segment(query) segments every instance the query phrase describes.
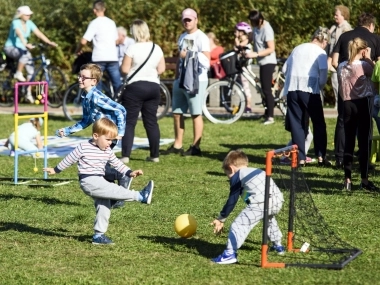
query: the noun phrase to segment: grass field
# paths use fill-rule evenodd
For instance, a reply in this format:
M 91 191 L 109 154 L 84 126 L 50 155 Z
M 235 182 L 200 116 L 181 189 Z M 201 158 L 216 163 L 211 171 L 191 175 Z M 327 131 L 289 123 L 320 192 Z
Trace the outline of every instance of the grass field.
M 227 199 L 229 187 L 227 180 L 221 170 L 221 161 L 230 149 L 242 148 L 249 156 L 251 166 L 263 168 L 265 161 L 265 151 L 285 146 L 291 135 L 284 130 L 282 118 L 278 118 L 275 124 L 263 127 L 256 119 L 241 120 L 231 125 L 216 125 L 206 122 L 202 145 L 203 157 L 161 156 L 158 164 L 145 162 L 148 151 L 144 149 L 133 151 L 129 166 L 133 169 L 143 168 L 144 175 L 135 179 L 131 187 L 140 190 L 151 178 L 156 182 L 152 205 L 129 203 L 122 209 L 113 210 L 107 235 L 117 244 L 113 246 L 93 246 L 91 242 L 94 213 L 93 203 L 80 189 L 77 181 L 53 188 L 32 188 L 24 186 L 0 185 L 0 205 L 1 209 L 0 228 L 0 264 L 1 284 L 380 284 L 379 195 L 358 190 L 359 172 L 355 172 L 353 177 L 354 191 L 350 194 L 341 191 L 343 172 L 338 170 L 311 166 L 304 169 L 316 205 L 329 225 L 340 238 L 363 251 L 361 255 L 350 263 L 342 270 L 327 270 L 302 268 L 260 269 L 261 223 L 252 231 L 243 247 L 239 251 L 239 265 L 215 265 L 210 262 L 210 258 L 217 256 L 224 250 L 229 226 L 233 219 L 245 205 L 240 201 L 226 223 L 227 230 L 220 236 L 214 236 L 210 223 L 218 214 Z M 190 213 L 196 217 L 198 224 L 197 234 L 189 239 L 179 238 L 173 230 L 173 224 L 176 217 L 184 213 Z M 29 177 L 42 177 L 42 172 L 33 173 L 34 159 L 21 156 L 19 175 Z M 13 128 L 13 115 L 0 115 L 0 138 L 8 137 Z M 12 177 L 14 161 L 12 157 L 1 157 L 0 176 Z M 171 117 L 159 121 L 162 138 L 173 138 Z M 57 128 L 69 125 L 63 118 L 50 116 L 49 121 L 49 135 L 53 135 Z M 332 159 L 334 119 L 328 119 L 328 152 Z M 76 178 L 76 166 L 72 167 L 54 178 Z M 185 135 L 186 149 L 191 141 L 191 121 L 186 120 L 187 131 Z M 378 170 L 371 173 L 371 180 L 380 186 L 380 175 Z M 136 129 L 136 136 L 146 137 L 140 121 Z M 49 166 L 54 167 L 61 159 L 48 159 Z M 77 135 L 90 136 L 90 128 Z M 37 168 L 42 169 L 42 160 L 38 160 Z M 280 263 L 282 257 L 276 257 Z M 313 148 L 308 154 L 313 155 Z

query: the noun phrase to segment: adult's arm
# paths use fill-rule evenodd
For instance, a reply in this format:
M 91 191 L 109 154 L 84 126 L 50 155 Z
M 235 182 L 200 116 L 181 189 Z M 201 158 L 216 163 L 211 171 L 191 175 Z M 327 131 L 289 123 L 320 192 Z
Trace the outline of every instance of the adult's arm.
M 33 45 L 28 43 L 27 42 L 22 33 L 20 29 L 19 28 L 15 28 L 15 32 L 18 37 L 22 43 L 26 48 L 31 49 L 33 48 Z
M 128 74 L 131 68 L 132 64 L 132 58 L 127 55 L 125 55 L 122 62 L 121 68 L 121 72 L 125 74 Z
M 54 47 L 59 46 L 54 42 L 51 41 L 37 28 L 33 30 L 33 33 L 40 39 L 49 45 L 54 46 Z
M 166 67 L 166 65 L 164 55 L 160 60 L 157 67 L 157 73 L 160 75 L 161 74 L 165 71 Z

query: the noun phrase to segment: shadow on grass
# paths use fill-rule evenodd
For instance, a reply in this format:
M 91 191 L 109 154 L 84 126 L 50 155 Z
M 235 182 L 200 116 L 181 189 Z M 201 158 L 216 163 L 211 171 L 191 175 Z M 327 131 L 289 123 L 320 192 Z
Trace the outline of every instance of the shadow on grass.
M 44 198 L 38 197 L 34 197 L 17 195 L 9 194 L 3 195 L 5 194 L 1 194 L 0 196 L 0 200 L 1 200 L 22 199 L 27 201 L 29 200 L 33 200 L 37 201 L 42 202 L 48 205 L 59 205 L 61 204 L 66 205 L 77 206 L 82 205 L 79 203 L 66 201 L 62 201 L 54 198 L 50 198 L 42 197 Z
M 225 244 L 214 244 L 200 239 L 192 238 L 173 238 L 162 236 L 138 236 L 139 238 L 151 241 L 152 242 L 164 245 L 172 250 L 182 252 L 189 252 L 177 246 L 184 246 L 189 249 L 196 249 L 199 254 L 209 259 L 213 258 L 217 256 L 223 252 L 225 248 Z M 249 246 L 245 244 L 240 248 L 243 250 L 259 250 L 255 245 L 255 247 Z
M 69 239 L 73 239 L 77 240 L 81 242 L 88 242 L 91 240 L 92 236 L 86 235 L 78 236 L 63 234 L 68 232 L 67 231 L 67 230 L 61 228 L 54 231 L 46 230 L 29 226 L 25 224 L 20 223 L 0 222 L 0 232 L 4 232 L 13 230 L 19 232 L 23 232 L 41 235 L 46 236 L 57 237 L 61 237 Z

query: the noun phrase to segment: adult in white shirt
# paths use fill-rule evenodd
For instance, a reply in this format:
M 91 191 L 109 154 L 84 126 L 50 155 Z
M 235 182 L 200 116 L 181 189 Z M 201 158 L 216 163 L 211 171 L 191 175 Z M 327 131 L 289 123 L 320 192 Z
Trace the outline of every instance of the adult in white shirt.
M 125 55 L 125 53 L 129 46 L 135 43 L 135 40 L 127 36 L 127 31 L 124 27 L 120 26 L 118 27 L 117 28 L 118 34 L 117 49 L 119 64 L 120 66 L 122 63 L 123 59 Z
M 106 7 L 104 1 L 96 1 L 93 5 L 93 11 L 97 18 L 91 21 L 83 37 L 79 43 L 76 51 L 77 55 L 82 53 L 82 49 L 87 43 L 93 41 L 92 63 L 98 64 L 102 71 L 107 71 L 111 79 L 114 90 L 117 90 L 121 84 L 119 65 L 116 45 L 118 38 L 118 34 L 115 22 L 109 18 L 105 16 Z
M 327 57 L 325 50 L 329 40 L 329 36 L 328 29 L 319 27 L 315 32 L 310 43 L 305 43 L 298 46 L 293 50 L 283 67 L 283 71 L 285 75 L 284 95 L 287 96 L 287 103 L 288 107 L 287 114 L 289 117 L 290 127 L 293 144 L 298 145 L 299 155 L 299 164 L 304 166 L 306 158 L 305 147 L 305 135 L 309 132 L 304 122 L 304 113 L 307 112 L 310 116 L 313 126 L 314 144 L 315 154 L 318 158 L 318 164 L 321 166 L 330 166 L 330 162 L 326 160 L 327 140 L 327 134 L 320 92 L 326 83 L 328 70 Z
M 160 132 L 157 120 L 157 111 L 160 100 L 160 82 L 159 75 L 165 71 L 165 61 L 162 49 L 151 41 L 149 29 L 145 22 L 137 19 L 133 21 L 131 28 L 131 32 L 136 42 L 127 49 L 121 66 L 121 71 L 128 75 L 129 79 L 126 87 L 121 96 L 121 104 L 126 108 L 127 112 L 125 134 L 122 139 L 122 156 L 121 161 L 128 163 L 131 154 L 136 125 L 140 111 L 141 112 L 144 127 L 149 141 L 150 155 L 146 160 L 152 162 L 159 162 L 159 154 Z M 146 60 L 146 64 L 142 65 Z M 136 70 L 142 66 L 138 71 Z
M 201 155 L 200 144 L 203 132 L 202 105 L 204 101 L 204 97 L 208 83 L 208 72 L 210 65 L 210 41 L 206 34 L 199 30 L 197 26 L 198 21 L 197 14 L 193 9 L 187 8 L 182 13 L 182 24 L 186 31 L 180 36 L 178 41 L 179 53 L 179 59 L 177 63 L 176 79 L 173 84 L 173 91 L 172 106 L 174 122 L 175 140 L 173 145 L 161 154 L 169 154 L 173 153 L 188 156 Z M 181 71 L 183 71 L 183 65 L 188 51 L 192 51 L 197 52 L 199 62 L 199 66 L 201 71 L 198 76 L 199 84 L 198 94 L 190 94 L 185 88 L 180 88 L 179 84 L 181 76 Z M 183 148 L 184 124 L 184 115 L 189 109 L 193 124 L 193 141 L 189 149 L 185 153 Z

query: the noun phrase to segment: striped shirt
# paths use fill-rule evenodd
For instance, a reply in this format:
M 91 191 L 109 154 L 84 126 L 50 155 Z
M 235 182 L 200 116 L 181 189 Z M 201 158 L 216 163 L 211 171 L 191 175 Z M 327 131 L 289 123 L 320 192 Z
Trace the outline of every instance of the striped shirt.
M 116 157 L 112 149 L 108 147 L 106 150 L 102 150 L 97 146 L 93 144 L 90 139 L 90 141 L 81 143 L 70 153 L 54 168 L 56 173 L 61 172 L 75 163 L 78 163 L 78 175 L 85 175 L 104 176 L 105 172 L 105 167 L 108 162 L 114 169 L 123 174 L 129 175 L 130 169 Z
M 124 136 L 125 131 L 126 117 L 126 111 L 124 107 L 111 99 L 94 87 L 86 95 L 85 91 L 81 96 L 83 112 L 83 116 L 81 120 L 72 126 L 64 128 L 64 137 L 84 129 L 96 121 L 103 117 L 107 118 L 114 122 L 117 126 L 118 130 L 118 136 Z M 55 133 L 58 135 L 59 130 Z

